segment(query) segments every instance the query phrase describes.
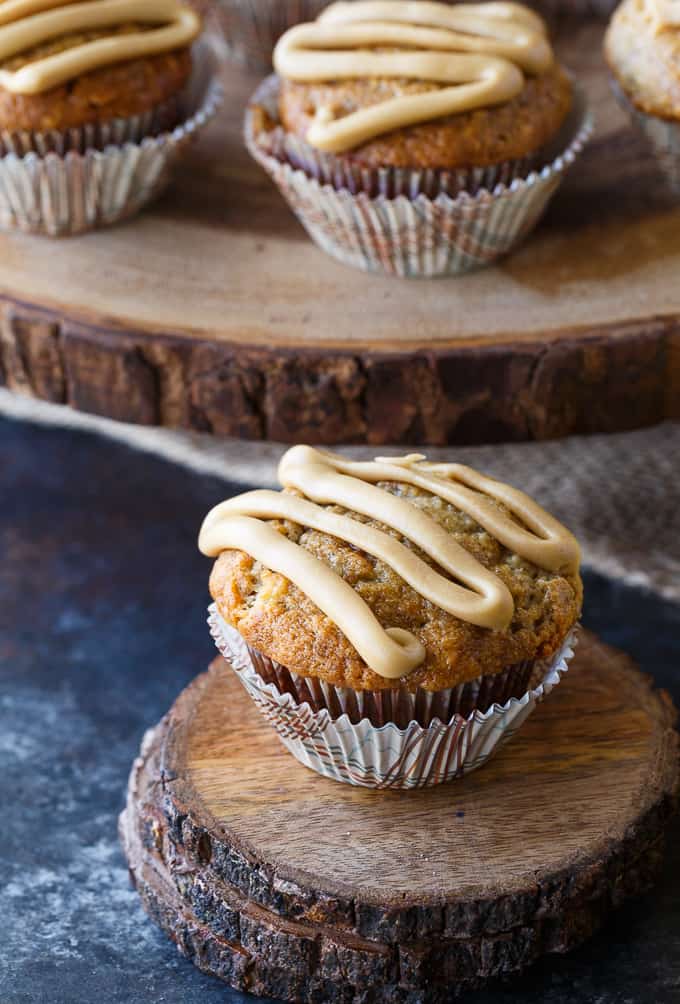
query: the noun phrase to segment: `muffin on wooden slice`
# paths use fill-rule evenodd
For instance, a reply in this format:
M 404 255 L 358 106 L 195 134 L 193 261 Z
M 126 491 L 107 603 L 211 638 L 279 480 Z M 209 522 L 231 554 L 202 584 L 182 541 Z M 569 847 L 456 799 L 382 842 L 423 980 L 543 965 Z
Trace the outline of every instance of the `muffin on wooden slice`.
M 613 16 L 605 38 L 605 55 L 613 76 L 617 96 L 650 141 L 658 156 L 661 165 L 674 187 L 680 191 L 680 12 L 673 0 L 624 0 Z
M 276 180 L 306 227 L 323 247 L 349 263 L 406 275 L 452 274 L 489 261 L 510 249 L 536 222 L 566 165 L 572 161 L 586 137 L 584 111 L 568 76 L 556 61 L 541 17 L 517 3 L 454 4 L 400 0 L 357 0 L 330 5 L 315 22 L 292 27 L 278 42 L 274 55 L 275 74 L 254 95 L 247 117 L 246 134 L 250 150 Z M 412 202 L 422 195 L 433 201 L 442 195 L 453 199 L 462 194 L 481 197 L 474 203 L 463 199 L 454 207 L 442 198 L 436 208 L 399 204 L 400 195 Z M 342 192 L 396 200 L 389 205 L 347 201 Z M 292 167 L 303 171 L 310 184 L 286 170 Z M 529 172 L 538 166 L 545 169 L 540 179 Z M 517 182 L 511 193 L 505 187 Z
M 284 456 L 279 472 L 284 492 L 255 491 L 220 504 L 206 518 L 198 542 L 203 553 L 217 557 L 209 585 L 216 604 L 211 619 L 214 636 L 256 701 L 286 738 L 291 727 L 300 725 L 299 741 L 311 743 L 300 758 L 307 762 L 330 757 L 336 777 L 351 781 L 351 759 L 370 757 L 357 771 L 361 777 L 384 776 L 414 737 L 428 733 L 448 747 L 433 772 L 421 761 L 409 776 L 419 784 L 435 783 L 479 765 L 501 738 L 557 679 L 565 664 L 582 601 L 578 545 L 570 533 L 524 494 L 457 464 L 429 464 L 420 454 L 361 463 L 307 447 L 295 447 Z M 329 751 L 337 746 L 337 727 L 353 740 L 335 757 Z M 381 762 L 375 744 L 387 743 L 387 762 Z M 472 741 L 476 729 L 483 731 L 483 751 Z M 406 781 L 400 768 L 389 777 Z
M 3 225 L 53 235 L 75 233 L 131 215 L 158 193 L 168 178 L 168 168 L 179 150 L 217 107 L 219 86 L 210 65 L 192 67 L 191 45 L 200 32 L 201 20 L 189 6 L 170 0 L 6 0 L 0 6 L 0 221 Z

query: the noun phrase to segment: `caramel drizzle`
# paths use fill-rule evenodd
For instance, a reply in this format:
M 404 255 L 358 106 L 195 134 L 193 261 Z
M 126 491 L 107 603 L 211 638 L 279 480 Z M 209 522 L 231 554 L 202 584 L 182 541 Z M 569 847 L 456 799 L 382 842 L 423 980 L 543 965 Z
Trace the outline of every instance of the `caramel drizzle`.
M 226 549 L 239 549 L 296 584 L 343 632 L 369 667 L 384 678 L 399 679 L 425 661 L 425 650 L 414 634 L 399 628 L 383 628 L 367 604 L 352 587 L 324 563 L 262 520 L 283 519 L 332 535 L 385 562 L 419 594 L 457 617 L 484 628 L 502 630 L 509 626 L 515 609 L 512 596 L 503 582 L 462 547 L 443 527 L 413 504 L 377 486 L 377 482 L 400 482 L 419 487 L 464 511 L 507 548 L 549 572 L 576 572 L 580 558 L 578 543 L 566 529 L 525 494 L 462 465 L 428 463 L 419 453 L 400 458 L 378 458 L 373 462 L 355 462 L 303 445 L 287 451 L 278 468 L 282 486 L 299 490 L 305 497 L 265 490 L 249 492 L 219 504 L 207 516 L 200 531 L 199 549 L 213 558 Z M 387 532 L 325 509 L 323 505 L 338 505 L 390 527 L 425 553 L 458 581 L 450 581 Z M 515 522 L 489 500 L 501 502 L 521 522 Z
M 102 66 L 165 52 L 190 44 L 200 31 L 200 19 L 193 11 L 174 0 L 92 0 L 75 3 L 70 0 L 6 0 L 0 6 L 0 61 L 4 61 L 51 40 L 73 33 L 111 28 L 132 22 L 157 26 L 147 30 L 92 40 L 55 54 L 38 59 L 15 71 L 0 70 L 0 86 L 13 93 L 29 95 L 43 92 Z
M 304 82 L 365 78 L 404 78 L 453 85 L 421 93 L 398 96 L 336 118 L 332 108 L 320 107 L 305 139 L 322 151 L 340 153 L 398 128 L 477 108 L 506 103 L 523 89 L 525 72 L 531 74 L 543 73 L 552 65 L 553 57 L 542 19 L 521 4 L 500 2 L 453 5 L 422 0 L 357 0 L 351 3 L 333 3 L 313 22 L 292 27 L 279 41 L 274 52 L 274 67 L 283 78 Z M 376 51 L 379 47 L 398 51 Z

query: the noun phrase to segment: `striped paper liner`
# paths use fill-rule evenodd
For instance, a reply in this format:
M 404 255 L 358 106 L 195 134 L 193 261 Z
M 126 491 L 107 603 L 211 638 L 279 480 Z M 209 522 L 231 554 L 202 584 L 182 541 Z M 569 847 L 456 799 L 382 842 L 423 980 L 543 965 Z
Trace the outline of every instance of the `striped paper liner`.
M 515 734 L 537 705 L 558 683 L 568 667 L 576 637 L 575 628 L 556 655 L 542 664 L 540 676 L 520 698 L 512 697 L 503 704 L 494 703 L 484 711 L 474 708 L 465 716 L 455 713 L 446 722 L 435 716 L 426 727 L 413 720 L 402 728 L 392 721 L 376 727 L 367 717 L 353 722 L 348 712 L 334 717 L 327 708 L 316 709 L 307 702 L 299 703 L 290 692 L 282 692 L 274 682 L 267 682 L 258 674 L 248 647 L 237 631 L 225 623 L 213 604 L 209 612 L 210 630 L 218 649 L 227 660 L 265 719 L 274 727 L 283 743 L 299 762 L 326 777 L 363 787 L 401 789 L 427 787 L 461 777 L 480 767 Z
M 676 193 L 680 194 L 680 121 L 667 119 L 645 113 L 636 107 L 626 94 L 616 79 L 612 77 L 611 82 L 614 93 L 619 103 L 628 114 L 637 128 L 641 131 L 654 151 L 657 160 L 670 186 Z
M 133 215 L 163 191 L 170 177 L 171 169 L 188 144 L 214 115 L 223 100 L 222 86 L 216 77 L 216 56 L 211 45 L 203 40 L 196 47 L 192 77 L 179 102 L 185 119 L 172 130 L 155 135 L 142 135 L 144 125 L 159 127 L 167 114 L 176 117 L 178 106 L 164 106 L 164 111 L 141 119 L 121 120 L 105 125 L 61 134 L 4 134 L 0 139 L 0 147 L 14 144 L 14 148 L 0 157 L 0 227 L 53 236 L 72 235 L 118 222 Z M 86 145 L 88 135 L 97 145 L 92 148 Z M 126 136 L 121 143 L 112 141 Z
M 423 178 L 423 172 L 391 172 L 381 179 L 372 174 L 368 179 L 339 158 L 328 158 L 303 151 L 304 143 L 282 140 L 276 117 L 276 78 L 268 78 L 256 92 L 246 113 L 245 138 L 250 153 L 270 175 L 313 240 L 330 255 L 351 266 L 401 277 L 426 277 L 458 275 L 490 263 L 514 249 L 536 225 L 564 175 L 591 137 L 594 123 L 582 93 L 575 87 L 574 109 L 554 146 L 561 151 L 541 167 L 525 172 L 524 162 L 501 165 L 489 177 L 487 168 L 445 176 L 447 180 Z M 336 165 L 344 164 L 343 172 L 337 176 Z M 432 185 L 440 187 L 435 196 Z
M 281 694 L 290 693 L 298 704 L 307 703 L 314 712 L 326 708 L 334 719 L 345 714 L 354 725 L 366 717 L 376 728 L 391 723 L 405 729 L 413 720 L 425 728 L 434 720 L 449 721 L 455 714 L 466 718 L 474 709 L 485 713 L 492 704 L 504 704 L 513 697 L 520 698 L 532 685 L 542 681 L 547 665 L 531 660 L 515 664 L 496 674 L 488 674 L 455 687 L 433 692 L 418 687 L 414 693 L 401 688 L 357 691 L 346 687 L 337 687 L 317 678 L 300 676 L 247 645 L 248 652 L 255 670 L 264 683 L 274 683 Z

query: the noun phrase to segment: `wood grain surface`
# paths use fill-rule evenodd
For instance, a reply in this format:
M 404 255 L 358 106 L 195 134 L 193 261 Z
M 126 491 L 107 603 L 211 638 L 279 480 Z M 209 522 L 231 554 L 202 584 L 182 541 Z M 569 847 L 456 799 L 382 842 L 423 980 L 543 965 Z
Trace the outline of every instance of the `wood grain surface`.
M 571 27 L 559 43 L 563 58 L 584 86 L 598 118 L 597 137 L 571 174 L 537 233 L 518 252 L 494 267 L 456 279 L 411 282 L 361 274 L 336 263 L 312 245 L 264 173 L 250 161 L 240 137 L 243 107 L 257 80 L 233 68 L 225 70 L 226 106 L 179 171 L 173 190 L 155 207 L 124 226 L 59 242 L 17 234 L 0 234 L 0 302 L 2 306 L 0 377 L 9 387 L 88 411 L 132 422 L 193 428 L 221 435 L 284 440 L 448 443 L 527 439 L 630 428 L 680 416 L 680 287 L 678 283 L 680 207 L 669 195 L 654 162 L 611 96 L 601 53 L 601 26 Z
M 672 703 L 621 654 L 586 634 L 567 676 L 504 751 L 478 772 L 439 788 L 407 793 L 373 792 L 326 780 L 300 766 L 280 744 L 222 659 L 187 689 L 148 740 L 133 772 L 121 832 L 131 870 L 148 910 L 198 965 L 242 989 L 299 1001 L 440 1001 L 456 989 L 523 969 L 543 953 L 568 950 L 598 928 L 612 908 L 649 885 L 661 861 L 664 826 L 676 802 L 678 786 L 678 740 Z M 375 996 L 359 997 L 370 986 Z

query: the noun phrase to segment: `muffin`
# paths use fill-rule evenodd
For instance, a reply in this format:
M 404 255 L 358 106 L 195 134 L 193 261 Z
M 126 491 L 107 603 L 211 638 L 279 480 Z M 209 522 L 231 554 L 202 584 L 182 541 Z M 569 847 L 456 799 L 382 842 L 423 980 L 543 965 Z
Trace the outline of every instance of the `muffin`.
M 171 0 L 120 3 L 115 0 L 93 0 L 75 5 L 36 0 L 13 2 L 4 16 L 0 9 L 0 132 L 24 132 L 34 133 L 61 132 L 149 114 L 176 99 L 189 80 L 191 69 L 190 45 L 200 32 L 200 19 L 189 7 L 181 8 Z
M 213 7 L 227 46 L 229 56 L 235 61 L 251 69 L 266 71 L 271 69 L 272 54 L 276 43 L 282 34 L 293 25 L 315 18 L 327 4 L 327 0 L 214 0 Z
M 651 143 L 672 185 L 680 191 L 680 18 L 671 0 L 623 0 L 610 22 L 605 39 L 605 55 L 613 76 L 616 95 Z
M 188 81 L 191 70 L 190 49 L 186 46 L 178 50 L 103 67 L 42 92 L 17 94 L 0 85 L 0 130 L 12 132 L 17 130 L 42 133 L 53 130 L 62 131 L 97 123 L 143 115 L 176 98 Z M 91 32 L 69 35 L 33 48 L 1 63 L 0 68 L 4 73 L 14 73 L 39 61 L 105 37 L 122 40 L 138 31 L 138 25 L 120 25 L 107 32 Z
M 505 254 L 535 225 L 565 170 L 591 131 L 581 99 L 564 70 L 556 63 L 542 18 L 522 5 L 428 3 L 420 6 L 398 0 L 375 2 L 332 3 L 315 22 L 294 27 L 279 40 L 273 58 L 277 72 L 257 90 L 246 116 L 246 138 L 251 153 L 274 178 L 313 238 L 326 250 L 347 263 L 400 275 L 456 274 Z
M 393 783 L 433 784 L 478 766 L 542 695 L 564 670 L 582 601 L 578 545 L 569 532 L 522 493 L 457 464 L 428 464 L 420 454 L 359 464 L 309 447 L 295 447 L 283 457 L 279 471 L 284 492 L 254 491 L 220 504 L 205 519 L 198 542 L 202 553 L 216 558 L 210 581 L 213 635 L 253 697 L 284 737 L 307 741 L 333 776 Z M 447 748 L 446 756 L 404 774 L 402 768 L 389 773 L 413 741 L 427 750 L 435 740 Z M 376 751 L 375 744 L 387 744 L 387 767 Z M 483 753 L 472 740 L 476 727 L 483 733 Z
M 127 215 L 156 192 L 166 176 L 165 165 L 182 137 L 168 133 L 180 123 L 191 133 L 195 128 L 192 118 L 202 109 L 206 118 L 216 99 L 215 85 L 207 108 L 203 107 L 211 87 L 206 75 L 210 67 L 192 69 L 191 44 L 200 33 L 201 20 L 194 11 L 171 0 L 92 0 L 75 4 L 46 0 L 15 0 L 0 6 L 0 213 L 4 223 L 47 232 L 71 232 Z M 143 141 L 166 134 L 164 139 L 141 150 Z

